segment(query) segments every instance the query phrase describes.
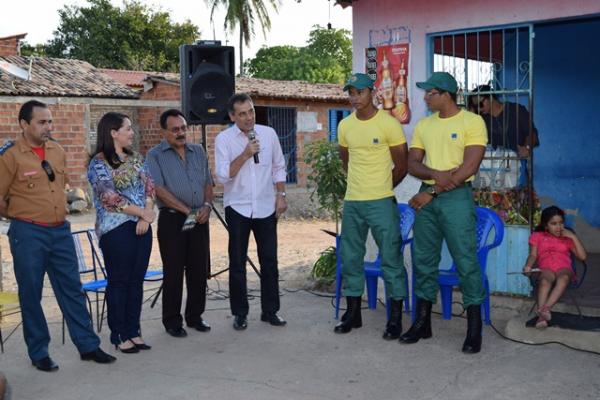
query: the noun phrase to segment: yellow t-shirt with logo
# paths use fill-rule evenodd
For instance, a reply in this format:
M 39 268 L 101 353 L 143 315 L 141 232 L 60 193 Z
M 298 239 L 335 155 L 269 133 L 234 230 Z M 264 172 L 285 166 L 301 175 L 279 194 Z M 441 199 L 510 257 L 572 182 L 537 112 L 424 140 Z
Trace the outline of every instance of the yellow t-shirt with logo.
M 379 110 L 371 119 L 363 121 L 357 118 L 355 112 L 340 122 L 338 129 L 339 145 L 348 148 L 349 158 L 346 200 L 375 200 L 393 196 L 392 177 L 393 162 L 389 148 L 407 143 L 401 124 L 386 112 Z
M 419 121 L 415 127 L 412 142 L 410 147 L 425 150 L 425 165 L 430 168 L 441 171 L 449 170 L 460 166 L 463 162 L 465 147 L 473 145 L 486 146 L 488 141 L 487 136 L 487 131 L 484 120 L 478 115 L 462 109 L 458 114 L 448 118 L 440 118 L 439 113 L 435 113 Z M 425 180 L 424 183 L 434 184 L 434 180 Z M 472 181 L 475 176 L 471 176 L 465 181 Z

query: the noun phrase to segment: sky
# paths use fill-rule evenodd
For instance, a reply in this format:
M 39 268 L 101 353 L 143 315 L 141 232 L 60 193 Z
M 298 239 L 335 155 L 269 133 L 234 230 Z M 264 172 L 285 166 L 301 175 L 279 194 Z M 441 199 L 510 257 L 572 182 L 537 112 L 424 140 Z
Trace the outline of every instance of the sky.
M 342 9 L 339 5 L 334 6 L 334 0 L 302 0 L 301 4 L 293 0 L 282 0 L 278 15 L 271 11 L 272 28 L 265 39 L 259 26 L 256 27 L 256 35 L 249 48 L 244 48 L 244 59 L 250 58 L 264 45 L 285 45 L 304 46 L 313 25 L 326 26 L 330 19 L 334 28 L 343 28 L 351 30 L 352 25 L 351 8 Z M 0 37 L 23 33 L 29 33 L 25 39 L 30 44 L 45 43 L 50 39 L 59 22 L 58 10 L 67 5 L 75 5 L 82 6 L 87 4 L 87 0 L 45 0 L 33 1 L 21 0 L 17 1 L 2 0 L 0 19 Z M 210 12 L 204 0 L 141 0 L 146 4 L 154 7 L 159 6 L 164 10 L 170 11 L 172 21 L 181 22 L 188 19 L 200 28 L 202 39 L 213 39 L 213 28 L 210 22 Z M 236 65 L 238 62 L 238 32 L 231 34 L 223 32 L 224 11 L 215 15 L 214 33 L 217 40 L 221 40 L 223 45 L 227 44 L 236 47 Z M 121 6 L 123 0 L 110 0 L 114 5 Z

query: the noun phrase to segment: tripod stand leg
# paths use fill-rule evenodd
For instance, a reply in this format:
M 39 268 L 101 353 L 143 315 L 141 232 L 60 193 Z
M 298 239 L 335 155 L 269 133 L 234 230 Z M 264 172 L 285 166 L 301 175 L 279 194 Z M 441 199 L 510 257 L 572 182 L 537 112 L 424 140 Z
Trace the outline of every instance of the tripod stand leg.
M 159 289 L 155 295 L 154 294 L 155 298 L 153 300 L 151 304 L 151 308 L 155 308 L 154 307 L 157 301 L 160 296 L 163 289 L 163 285 L 161 282 L 161 285 Z
M 217 216 L 219 220 L 225 228 L 228 231 L 230 231 L 226 222 L 215 207 L 213 204 L 212 208 L 214 212 Z M 261 275 L 258 269 L 249 256 L 246 256 L 247 261 L 258 276 L 260 279 Z M 230 268 L 226 268 L 222 270 L 210 275 L 210 278 L 215 277 L 227 271 Z

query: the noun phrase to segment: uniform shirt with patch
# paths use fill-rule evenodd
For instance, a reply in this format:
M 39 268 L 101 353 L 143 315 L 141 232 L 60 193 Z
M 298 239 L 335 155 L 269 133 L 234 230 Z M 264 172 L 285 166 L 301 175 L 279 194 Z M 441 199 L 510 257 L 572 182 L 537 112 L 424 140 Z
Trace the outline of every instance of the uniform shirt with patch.
M 416 126 L 410 147 L 425 150 L 425 165 L 434 170 L 445 171 L 458 167 L 463 164 L 465 147 L 474 145 L 487 146 L 487 130 L 483 119 L 478 115 L 465 110 L 461 110 L 455 115 L 448 118 L 440 118 L 439 113 L 435 113 L 419 121 Z M 434 180 L 425 180 L 424 183 L 434 184 Z M 471 176 L 465 181 L 472 181 L 475 176 Z
M 8 202 L 8 215 L 12 218 L 17 218 L 44 223 L 56 223 L 63 222 L 66 217 L 66 196 L 64 192 L 65 185 L 68 181 L 65 172 L 66 158 L 64 150 L 57 142 L 49 141 L 44 144 L 45 154 L 45 159 L 49 164 L 54 176 L 54 181 L 50 180 L 48 175 L 41 166 L 41 160 L 24 138 L 20 137 L 14 144 L 0 151 L 0 197 Z
M 401 124 L 385 111 L 379 110 L 375 116 L 365 121 L 357 119 L 355 112 L 341 121 L 338 128 L 339 145 L 348 148 L 349 158 L 346 200 L 375 200 L 393 196 L 392 170 L 393 164 L 389 148 L 407 143 L 406 141 Z

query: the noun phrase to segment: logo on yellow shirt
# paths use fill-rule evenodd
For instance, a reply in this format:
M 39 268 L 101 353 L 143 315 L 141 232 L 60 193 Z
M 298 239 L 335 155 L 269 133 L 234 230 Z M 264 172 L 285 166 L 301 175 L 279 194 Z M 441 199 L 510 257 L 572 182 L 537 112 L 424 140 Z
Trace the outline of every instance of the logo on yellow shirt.
M 458 138 L 458 134 L 456 133 L 451 133 L 451 138 L 452 140 L 456 140 Z
M 377 138 L 373 138 L 373 144 L 379 144 L 379 139 Z

